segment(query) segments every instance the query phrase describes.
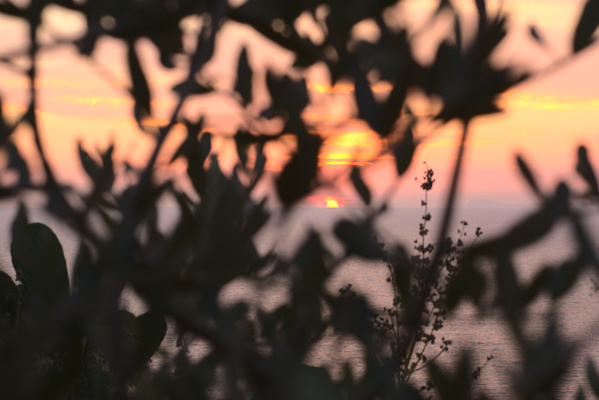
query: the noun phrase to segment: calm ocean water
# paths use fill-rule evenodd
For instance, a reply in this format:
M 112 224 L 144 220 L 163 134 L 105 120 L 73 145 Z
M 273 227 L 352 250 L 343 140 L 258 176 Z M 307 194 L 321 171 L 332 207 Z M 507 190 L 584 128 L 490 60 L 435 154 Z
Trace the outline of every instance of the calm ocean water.
M 463 350 L 468 349 L 474 354 L 475 366 L 484 363 L 486 356 L 493 355 L 494 359 L 485 369 L 475 385 L 493 398 L 509 398 L 522 366 L 519 355 L 508 328 L 502 323 L 499 315 L 491 310 L 482 316 L 467 303 L 461 305 L 455 314 L 451 317 L 440 335 L 455 341 L 449 352 L 439 359 L 450 368 Z M 561 398 L 572 398 L 580 384 L 584 382 L 586 358 L 591 357 L 599 364 L 599 336 L 595 327 L 599 325 L 599 293 L 593 293 L 591 279 L 593 273 L 588 271 L 564 298 L 559 309 L 560 332 L 567 342 L 575 345 L 575 356 L 563 384 L 559 389 Z M 273 249 L 282 257 L 289 258 L 310 229 L 319 230 L 328 249 L 334 254 L 339 254 L 342 248 L 331 233 L 334 221 L 344 217 L 359 218 L 364 211 L 357 208 L 337 209 L 298 208 L 291 217 L 283 221 L 274 216 L 264 229 L 255 237 L 257 247 L 263 252 Z M 386 281 L 387 270 L 384 264 L 370 264 L 353 257 L 337 269 L 327 285 L 332 294 L 349 282 L 376 307 L 389 306 L 391 299 L 390 289 Z M 571 256 L 575 249 L 569 239 L 568 226 L 558 226 L 550 236 L 516 254 L 517 272 L 522 280 L 530 279 L 542 265 L 552 265 Z M 483 238 L 490 238 L 502 231 L 524 214 L 525 209 L 473 209 L 457 212 L 453 233 L 459 228 L 457 222 L 463 219 L 469 221 L 467 239 L 472 239 L 477 226 L 481 227 L 484 233 Z M 408 209 L 391 209 L 378 220 L 379 237 L 387 242 L 401 242 L 410 250 L 417 235 L 422 208 Z M 330 369 L 333 376 L 340 373 L 338 366 L 348 359 L 352 362 L 356 374 L 361 372 L 362 350 L 356 342 L 348 339 L 338 340 L 329 337 L 316 347 L 308 362 L 317 365 L 333 365 Z M 239 281 L 228 285 L 221 294 L 222 302 L 232 302 L 238 299 L 246 299 L 265 309 L 272 309 L 286 300 L 284 282 L 269 289 L 265 294 L 251 282 Z M 30 220 L 46 223 L 54 229 L 63 246 L 68 265 L 72 264 L 77 250 L 78 240 L 76 235 L 63 224 L 47 215 L 40 209 L 30 209 Z M 9 234 L 11 222 L 16 211 L 15 207 L 0 207 L 0 268 L 14 276 L 11 264 L 9 248 Z M 526 329 L 534 337 L 540 337 L 544 329 L 543 316 L 547 309 L 547 299 L 541 298 L 530 307 Z M 129 291 L 124 294 L 123 302 L 135 313 L 143 312 L 144 305 Z M 584 222 L 597 244 L 599 236 L 599 214 L 590 215 Z M 175 208 L 162 208 L 160 218 L 166 230 L 178 217 Z M 196 357 L 200 357 L 207 347 L 203 342 L 192 343 L 190 349 Z M 441 217 L 440 211 L 430 210 L 432 215 L 430 240 L 435 237 L 435 224 Z M 171 332 L 167 337 L 165 347 L 173 349 L 175 339 Z M 492 286 L 487 295 L 492 298 Z

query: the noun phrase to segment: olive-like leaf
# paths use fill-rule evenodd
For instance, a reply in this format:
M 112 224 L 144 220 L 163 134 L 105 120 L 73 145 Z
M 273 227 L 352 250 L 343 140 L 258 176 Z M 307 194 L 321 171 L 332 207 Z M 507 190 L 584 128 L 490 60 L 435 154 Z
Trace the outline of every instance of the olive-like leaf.
M 16 170 L 19 174 L 19 185 L 24 186 L 28 185 L 30 180 L 30 174 L 26 162 L 20 154 L 16 146 L 11 142 L 6 142 L 5 147 L 8 153 L 8 161 L 7 168 Z
M 101 155 L 102 163 L 102 171 L 101 188 L 104 190 L 110 190 L 113 184 L 115 179 L 114 168 L 113 155 L 114 149 L 114 145 L 111 144 L 105 152 Z
M 563 295 L 572 287 L 579 275 L 584 265 L 580 260 L 576 259 L 576 260 L 564 262 L 557 270 L 555 270 L 551 279 L 551 295 L 553 299 L 557 299 Z
M 135 366 L 138 368 L 146 364 L 159 347 L 166 334 L 167 329 L 167 325 L 163 316 L 156 312 L 151 311 L 135 318 L 132 322 L 132 326 L 138 340 L 136 353 Z
M 130 43 L 128 47 L 128 58 L 129 72 L 131 77 L 132 87 L 131 92 L 135 101 L 135 115 L 139 125 L 144 118 L 151 115 L 151 99 L 149 86 L 143 71 L 133 43 Z
M 517 223 L 502 236 L 475 246 L 471 249 L 471 253 L 478 254 L 497 255 L 523 247 L 540 239 L 550 231 L 557 219 L 556 211 L 550 206 L 546 206 L 541 209 L 529 215 Z
M 588 381 L 595 396 L 599 397 L 599 374 L 598 374 L 595 366 L 593 361 L 590 358 L 587 363 L 587 369 L 586 367 Z
M 172 55 L 183 52 L 183 47 L 182 38 L 183 32 L 178 23 L 171 23 L 169 24 L 165 24 L 156 27 L 149 32 L 148 31 L 148 36 L 153 43 L 157 46 L 160 51 L 160 60 L 163 66 L 167 68 L 172 68 L 175 66 L 172 60 Z
M 520 397 L 525 398 L 536 397 L 535 394 L 546 393 L 551 393 L 571 361 L 572 347 L 566 343 L 560 336 L 558 330 L 554 321 L 550 321 L 549 325 L 545 330 L 544 337 L 539 338 L 527 345 L 526 356 L 524 363 L 523 373 L 519 380 L 519 385 Z
M 78 144 L 78 150 L 81 163 L 87 175 L 94 181 L 98 179 L 100 175 L 101 167 L 83 148 L 80 141 Z
M 436 389 L 440 395 L 440 399 L 446 400 L 457 399 L 466 399 L 470 398 L 472 379 L 470 363 L 471 358 L 469 354 L 465 353 L 461 355 L 457 368 L 449 369 L 453 374 L 446 369 L 442 368 L 435 362 L 427 363 L 430 378 L 434 384 Z
M 264 144 L 260 143 L 256 145 L 256 158 L 254 166 L 253 173 L 252 185 L 255 185 L 262 176 L 263 175 L 267 159 L 264 150 Z
M 11 277 L 3 271 L 0 271 L 0 317 L 3 317 L 7 314 L 14 316 L 16 315 L 17 304 L 19 295 L 18 293 L 18 289 Z M 2 326 L 0 322 L 0 326 Z
M 578 159 L 576 169 L 577 173 L 586 181 L 590 188 L 590 193 L 595 196 L 599 196 L 599 186 L 597 180 L 596 175 L 588 157 L 587 150 L 585 146 L 579 146 L 577 154 L 578 154 Z
M 538 43 L 544 46 L 546 43 L 544 39 L 540 34 L 538 30 L 534 25 L 530 25 L 529 28 L 529 33 L 532 38 Z
M 319 137 L 305 133 L 298 137 L 298 150 L 284 168 L 276 182 L 277 191 L 280 199 L 285 206 L 289 206 L 308 194 L 312 190 L 317 173 L 318 157 L 319 152 L 322 141 Z
M 77 253 L 73 269 L 73 287 L 75 290 L 84 288 L 92 283 L 98 283 L 93 281 L 98 277 L 93 276 L 93 261 L 91 249 L 85 242 L 81 242 Z
M 36 309 L 41 310 L 48 309 L 68 297 L 69 293 L 69 282 L 65 259 L 62 247 L 54 232 L 46 225 L 39 223 L 30 223 L 25 226 L 15 230 L 11 245 L 11 253 L 13 265 L 19 278 L 22 282 L 32 306 Z
M 406 84 L 405 79 L 400 79 L 394 86 L 381 110 L 381 114 L 378 132 L 382 138 L 387 137 L 393 130 L 394 126 L 402 111 L 406 99 L 408 86 Z
M 0 14 L 4 14 L 10 16 L 24 18 L 26 18 L 28 14 L 25 9 L 22 9 L 16 6 L 9 2 L 4 2 L 0 4 Z
M 487 285 L 484 275 L 474 267 L 473 260 L 468 257 L 463 261 L 463 265 L 449 286 L 447 298 L 447 307 L 451 310 L 457 306 L 464 297 L 468 297 L 476 304 L 478 304 L 484 293 Z
M 5 142 L 8 138 L 12 132 L 12 130 L 8 125 L 5 120 L 5 119 L 3 111 L 3 105 L 2 98 L 0 98 L 0 146 L 4 145 Z
M 533 191 L 537 196 L 541 196 L 541 192 L 534 176 L 531 170 L 527 164 L 521 156 L 517 154 L 517 164 L 520 171 L 523 176 Z
M 12 224 L 11 229 L 11 235 L 13 238 L 18 235 L 20 235 L 22 231 L 26 229 L 29 222 L 27 211 L 23 203 L 19 203 L 19 207 Z
M 237 79 L 235 87 L 235 91 L 240 94 L 244 104 L 250 103 L 252 98 L 252 70 L 248 62 L 247 49 L 244 47 L 240 54 L 237 72 Z
M 369 189 L 362 179 L 360 169 L 354 166 L 351 173 L 351 179 L 354 186 L 361 198 L 365 204 L 369 205 L 371 200 L 371 194 Z
M 206 183 L 206 173 L 204 168 L 204 164 L 211 151 L 211 147 L 212 136 L 210 132 L 203 132 L 198 141 L 198 135 L 204 122 L 201 119 L 197 124 L 193 124 L 187 121 L 186 122 L 188 133 L 187 137 L 172 157 L 171 162 L 180 157 L 187 158 L 187 173 L 197 193 L 201 195 L 204 191 Z
M 337 237 L 343 244 L 348 255 L 356 255 L 367 259 L 380 260 L 384 258 L 385 254 L 374 237 L 370 228 L 365 226 L 360 226 L 353 222 L 345 220 L 342 220 L 335 225 L 334 232 Z
M 575 31 L 574 36 L 573 48 L 574 52 L 580 51 L 589 45 L 593 42 L 593 35 L 599 25 L 599 0 L 587 0 L 584 7 Z
M 523 294 L 509 253 L 505 253 L 497 256 L 497 279 L 499 291 L 497 295 L 497 302 L 502 308 L 508 321 L 512 323 L 514 327 L 518 328 L 518 324 L 521 313 L 521 307 L 523 307 Z
M 487 17 L 486 0 L 475 0 L 476 5 L 479 16 L 479 33 L 478 31 L 479 36 L 483 34 L 484 30 L 485 30 Z
M 358 110 L 358 117 L 367 122 L 374 131 L 379 132 L 380 128 L 379 119 L 380 121 L 380 108 L 375 99 L 372 90 L 364 72 L 359 68 L 356 67 L 354 73 L 354 92 Z
M 247 165 L 248 158 L 248 154 L 247 154 L 249 146 L 249 141 L 245 139 L 248 133 L 238 131 L 235 136 L 235 139 L 237 154 L 243 168 L 245 169 Z
M 398 175 L 401 176 L 405 173 L 410 165 L 416 148 L 416 144 L 414 140 L 413 133 L 412 129 L 407 129 L 402 139 L 398 141 L 395 145 L 393 149 L 394 154 L 396 163 L 396 167 Z
M 534 277 L 531 282 L 523 291 L 523 301 L 525 305 L 533 301 L 545 287 L 547 287 L 552 274 L 554 270 L 547 268 L 542 268 Z
M 335 299 L 332 309 L 333 310 L 332 323 L 336 332 L 353 334 L 365 343 L 368 343 L 372 333 L 372 326 L 370 322 L 371 313 L 364 298 L 360 297 L 347 296 Z
M 305 129 L 302 122 L 301 117 L 302 112 L 309 102 L 308 92 L 305 79 L 295 81 L 287 76 L 281 77 L 277 77 L 270 72 L 267 75 L 267 85 L 272 101 L 272 108 L 286 116 L 287 119 L 285 127 L 285 131 L 292 132 L 298 134 Z

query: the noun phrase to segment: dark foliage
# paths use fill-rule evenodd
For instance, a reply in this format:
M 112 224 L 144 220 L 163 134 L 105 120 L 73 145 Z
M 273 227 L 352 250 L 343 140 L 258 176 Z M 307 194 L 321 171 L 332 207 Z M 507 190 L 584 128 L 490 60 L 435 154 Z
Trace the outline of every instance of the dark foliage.
M 507 34 L 507 18 L 501 10 L 492 16 L 483 0 L 476 0 L 477 24 L 473 41 L 462 41 L 461 20 L 450 0 L 441 0 L 425 31 L 443 14 L 452 16 L 454 31 L 440 42 L 431 64 L 421 64 L 412 55 L 413 39 L 400 24 L 392 26 L 384 11 L 397 1 L 318 0 L 302 1 L 250 0 L 235 8 L 222 0 L 130 0 L 114 1 L 37 0 L 16 3 L 0 0 L 0 14 L 26 23 L 30 42 L 23 51 L 1 56 L 0 61 L 29 79 L 30 103 L 19 119 L 11 123 L 0 113 L 0 143 L 8 159 L 3 170 L 19 177 L 0 186 L 1 197 L 21 197 L 32 189 L 45 195 L 47 211 L 63 220 L 80 238 L 79 250 L 72 269 L 72 286 L 61 244 L 49 226 L 29 222 L 26 208 L 21 206 L 12 225 L 11 256 L 15 279 L 0 271 L 0 384 L 3 399 L 352 399 L 485 398 L 471 384 L 483 371 L 466 351 L 450 372 L 436 361 L 452 344 L 451 338 L 439 337 L 444 321 L 461 301 L 470 301 L 484 313 L 483 288 L 493 285 L 497 290 L 493 308 L 500 310 L 515 339 L 522 361 L 513 388 L 520 398 L 553 398 L 572 357 L 573 346 L 562 338 L 555 312 L 547 314 L 542 336 L 533 342 L 523 329 L 527 308 L 535 299 L 547 294 L 553 311 L 588 266 L 599 270 L 599 260 L 583 223 L 582 206 L 599 201 L 597 178 L 585 147 L 579 147 L 576 170 L 588 188 L 579 194 L 560 182 L 553 191 L 541 190 L 535 172 L 518 155 L 517 167 L 538 199 L 538 208 L 503 234 L 463 247 L 464 221 L 455 240 L 448 239 L 471 119 L 499 111 L 498 95 L 530 77 L 515 66 L 497 67 L 490 56 Z M 287 214 L 316 187 L 337 184 L 319 175 L 318 165 L 322 139 L 314 127 L 307 126 L 302 114 L 311 101 L 302 72 L 320 62 L 327 68 L 332 85 L 340 80 L 353 81 L 357 114 L 384 140 L 386 152 L 395 157 L 398 177 L 405 177 L 421 139 L 414 130 L 422 117 L 439 124 L 458 119 L 464 127 L 437 240 L 429 241 L 427 200 L 413 257 L 397 242 L 382 246 L 376 239 L 375 221 L 388 209 L 387 199 L 375 199 L 358 166 L 346 171 L 367 210 L 363 219 L 339 221 L 333 229 L 345 250 L 338 259 L 329 254 L 319 233 L 311 232 L 292 258 L 259 253 L 253 240 L 271 215 L 265 199 L 258 198 L 253 188 L 265 180 L 266 146 L 287 136 L 294 138 L 295 148 L 272 187 Z M 82 170 L 93 184 L 89 192 L 79 192 L 59 182 L 49 162 L 36 115 L 39 54 L 45 46 L 76 46 L 81 56 L 94 63 L 96 43 L 105 35 L 125 43 L 133 112 L 140 129 L 153 136 L 155 146 L 142 170 L 125 167 L 127 187 L 115 189 L 120 163 L 114 159 L 111 145 L 96 159 L 79 145 Z M 190 96 L 201 96 L 215 89 L 201 71 L 212 58 L 222 26 L 231 21 L 243 24 L 295 55 L 294 69 L 285 75 L 253 69 L 246 48 L 240 51 L 232 94 L 248 119 L 282 119 L 280 132 L 263 133 L 242 125 L 234 137 L 240 164 L 229 174 L 223 173 L 211 144 L 217 132 L 205 131 L 202 117 L 193 122 L 181 119 L 180 110 Z M 378 311 L 348 285 L 336 296 L 327 291 L 327 281 L 348 256 L 388 264 L 393 304 Z M 153 115 L 151 86 L 136 46 L 143 37 L 154 43 L 163 67 L 174 68 L 177 59 L 185 60 L 187 77 L 173 88 L 179 100 L 167 123 L 152 131 L 145 122 Z M 515 272 L 514 252 L 545 237 L 559 223 L 570 224 L 577 247 L 574 257 L 561 265 L 544 266 L 531 282 L 522 282 Z M 330 335 L 355 338 L 365 350 L 362 374 L 355 377 L 349 365 L 334 379 L 327 368 L 305 362 L 314 347 Z M 38 35 L 44 9 L 53 4 L 81 14 L 87 22 L 87 30 L 78 40 L 41 44 Z M 269 311 L 248 300 L 224 303 L 219 296 L 227 285 L 244 280 L 265 291 L 276 280 L 285 281 L 286 301 Z M 178 181 L 156 179 L 157 158 L 175 124 L 182 122 L 188 135 L 170 161 L 185 158 L 190 192 Z M 575 29 L 572 55 L 590 46 L 599 23 L 598 0 L 587 0 Z M 43 183 L 32 181 L 30 169 L 11 135 L 20 126 L 31 128 L 44 174 Z M 418 116 L 410 111 L 407 100 L 414 90 L 443 102 L 436 115 Z M 180 21 L 191 15 L 202 20 L 194 51 L 184 53 Z M 169 232 L 160 229 L 158 201 L 165 196 L 174 200 L 180 213 Z M 252 81 L 264 79 L 272 105 L 258 113 L 248 112 L 256 90 Z M 296 21 L 302 14 L 312 18 L 324 36 L 318 44 L 296 31 Z M 124 288 L 132 288 L 148 310 L 137 316 L 120 306 Z M 381 35 L 372 43 L 353 37 L 353 27 L 365 20 L 373 21 Z M 592 392 L 599 397 L 599 378 L 593 361 L 587 362 L 587 377 Z M 176 349 L 160 347 L 170 326 L 178 337 Z M 199 358 L 189 355 L 189 343 L 206 342 L 206 352 Z M 384 100 L 374 95 L 373 84 L 390 83 L 390 93 Z M 427 168 L 420 185 L 426 193 L 433 188 L 433 172 Z M 529 37 L 540 45 L 547 43 L 533 26 Z M 493 274 L 483 274 L 483 262 L 491 261 Z M 417 383 L 414 374 L 421 369 L 427 380 Z M 18 57 L 30 59 L 26 67 L 16 61 Z

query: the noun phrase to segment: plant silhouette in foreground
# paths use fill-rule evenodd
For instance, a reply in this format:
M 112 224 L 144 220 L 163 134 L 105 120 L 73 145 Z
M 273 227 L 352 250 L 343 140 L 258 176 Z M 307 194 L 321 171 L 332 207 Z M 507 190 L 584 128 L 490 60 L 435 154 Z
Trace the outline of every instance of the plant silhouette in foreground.
M 465 352 L 449 372 L 414 344 L 430 347 L 437 326 L 464 299 L 480 310 L 500 309 L 523 361 L 512 385 L 516 398 L 551 398 L 572 357 L 573 345 L 561 337 L 554 312 L 545 316 L 543 336 L 532 340 L 522 328 L 530 303 L 541 295 L 549 297 L 553 311 L 586 267 L 599 264 L 585 227 L 578 195 L 562 182 L 551 192 L 542 190 L 521 156 L 517 166 L 538 200 L 538 208 L 502 235 L 476 243 L 453 260 L 456 244 L 447 241 L 473 118 L 499 111 L 497 97 L 514 86 L 555 69 L 592 45 L 599 22 L 598 0 L 585 1 L 574 34 L 571 52 L 541 72 L 523 73 L 518 65 L 498 66 L 491 56 L 507 34 L 507 18 L 501 7 L 490 13 L 485 0 L 474 0 L 476 25 L 471 41 L 462 40 L 462 17 L 451 0 L 441 0 L 420 34 L 434 31 L 436 22 L 447 17 L 453 22 L 429 64 L 413 57 L 414 36 L 399 20 L 392 21 L 387 12 L 398 0 L 284 2 L 249 0 L 236 6 L 223 0 L 38 1 L 24 2 L 0 1 L 0 13 L 26 27 L 28 42 L 23 49 L 0 56 L 0 64 L 28 81 L 24 108 L 0 115 L 0 143 L 7 157 L 0 186 L 1 196 L 25 198 L 30 190 L 43 194 L 46 210 L 66 223 L 80 239 L 70 287 L 60 243 L 47 226 L 27 223 L 23 209 L 13 223 L 11 256 L 19 287 L 7 274 L 1 274 L 0 386 L 4 397 L 13 399 L 186 399 L 190 398 L 267 399 L 416 399 L 421 397 L 410 376 L 423 365 L 439 399 L 484 397 L 472 387 L 472 358 Z M 270 208 L 254 188 L 268 181 L 288 218 L 298 202 L 318 187 L 334 186 L 338 183 L 318 172 L 325 128 L 305 117 L 313 100 L 305 78 L 311 66 L 322 66 L 332 87 L 339 82 L 353 82 L 353 116 L 366 122 L 382 143 L 380 156 L 393 155 L 398 180 L 406 174 L 420 143 L 426 139 L 422 125 L 438 127 L 451 120 L 460 121 L 462 129 L 435 247 L 420 242 L 413 260 L 400 244 L 386 244 L 386 253 L 373 237 L 374 223 L 389 207 L 389 198 L 374 198 L 359 166 L 345 171 L 365 205 L 363 216 L 337 222 L 333 231 L 346 250 L 338 259 L 329 254 L 318 232 L 311 232 L 290 258 L 258 253 L 254 239 L 269 218 Z M 123 68 L 130 75 L 124 92 L 133 100 L 132 117 L 154 143 L 145 163 L 131 168 L 129 161 L 115 159 L 113 145 L 94 155 L 79 145 L 78 154 L 92 190 L 82 192 L 57 178 L 46 146 L 47 140 L 60 140 L 39 123 L 41 52 L 71 46 L 115 87 L 115 81 L 103 66 L 95 48 L 106 36 L 118 41 L 127 50 Z M 351 255 L 372 263 L 387 259 L 400 303 L 394 304 L 393 363 L 381 362 L 371 317 L 373 310 L 362 296 L 335 296 L 326 289 L 333 272 Z M 251 43 L 240 50 L 235 77 L 225 92 L 206 70 L 226 26 L 241 24 L 294 55 L 293 64 L 286 73 L 251 66 Z M 513 252 L 546 236 L 558 221 L 571 224 L 577 255 L 563 264 L 541 267 L 532 281 L 519 280 L 512 261 Z M 227 96 L 240 118 L 234 139 L 239 161 L 232 171 L 223 171 L 214 140 L 232 135 L 206 127 L 203 111 L 184 112 L 188 100 L 216 93 Z M 355 375 L 349 367 L 335 380 L 326 367 L 307 364 L 310 353 L 329 334 L 351 337 L 364 345 L 363 370 Z M 156 123 L 155 92 L 140 59 L 140 41 L 153 46 L 163 67 L 184 69 L 185 77 L 171 88 L 176 100 L 165 123 Z M 75 38 L 63 39 L 42 35 L 49 7 L 61 7 L 86 21 L 85 31 Z M 287 296 L 283 302 L 265 310 L 253 299 L 225 301 L 219 296 L 235 282 L 250 282 L 256 289 L 255 298 L 283 281 Z M 586 197 L 597 203 L 599 186 L 585 147 L 579 147 L 577 171 L 588 187 Z M 176 331 L 183 346 L 162 349 L 160 361 L 151 368 L 146 366 L 164 336 L 166 320 Z M 268 149 L 282 142 L 290 151 L 280 174 L 266 171 Z M 121 309 L 123 289 L 131 287 L 149 311 L 137 317 Z M 166 197 L 176 205 L 178 214 L 169 231 L 159 229 L 160 201 Z M 39 158 L 40 171 L 24 156 L 13 134 L 18 130 L 29 135 Z M 185 164 L 185 177 L 165 177 L 157 172 L 161 160 Z M 417 114 L 411 106 L 414 92 L 442 106 Z M 176 126 L 182 126 L 187 135 L 177 151 L 169 152 L 166 144 Z M 379 35 L 371 41 L 355 35 L 357 25 L 365 21 L 375 27 Z M 482 294 L 490 279 L 498 290 L 492 308 L 485 304 Z M 300 18 L 310 18 L 321 39 L 302 34 Z M 593 393 L 599 394 L 598 377 L 591 360 L 586 370 Z M 197 21 L 191 42 L 183 43 L 186 17 Z M 259 104 L 257 81 L 265 83 L 270 105 Z M 187 350 L 196 342 L 205 344 L 203 354 L 191 355 Z M 540 43 L 539 31 L 532 28 L 530 39 Z M 386 96 L 376 94 L 379 83 L 388 88 Z M 491 277 L 481 271 L 491 261 Z M 426 210 L 422 238 L 426 236 Z
M 463 239 L 467 234 L 467 221 L 461 221 L 455 241 L 450 237 L 446 237 L 443 242 L 435 244 L 427 241 L 429 233 L 428 225 L 432 218 L 428 208 L 428 192 L 432 190 L 435 179 L 433 170 L 425 163 L 425 169 L 420 185 L 424 193 L 424 198 L 421 202 L 423 213 L 419 227 L 419 238 L 413 241 L 415 254 L 406 260 L 407 255 L 391 257 L 386 252 L 383 258 L 388 264 L 389 275 L 387 279 L 393 294 L 391 306 L 384 307 L 381 313 L 373 315 L 372 320 L 374 331 L 374 342 L 380 352 L 378 356 L 382 364 L 389 366 L 394 375 L 394 379 L 400 384 L 409 384 L 415 373 L 424 370 L 450 348 L 452 340 L 443 336 L 438 340 L 448 314 L 447 303 L 447 292 L 460 270 L 465 252 Z M 411 312 L 405 307 L 410 307 L 413 299 L 421 295 L 422 290 L 428 290 L 426 297 L 427 306 L 423 312 L 418 332 L 411 338 L 412 342 L 408 345 L 409 351 L 404 358 L 399 352 L 407 338 L 401 327 L 404 321 L 404 312 Z M 445 253 L 437 268 L 439 275 L 431 287 L 424 287 L 422 274 L 430 265 L 430 256 L 438 245 L 444 246 Z M 342 296 L 356 296 L 349 283 L 339 290 Z M 429 379 L 419 387 L 419 391 L 430 391 L 435 386 Z M 476 379 L 481 375 L 483 365 L 473 371 L 472 378 Z M 471 245 L 482 235 L 482 230 L 478 227 L 475 232 L 475 238 Z M 379 246 L 385 251 L 385 243 L 379 242 Z M 487 362 L 492 360 L 494 356 L 488 356 Z

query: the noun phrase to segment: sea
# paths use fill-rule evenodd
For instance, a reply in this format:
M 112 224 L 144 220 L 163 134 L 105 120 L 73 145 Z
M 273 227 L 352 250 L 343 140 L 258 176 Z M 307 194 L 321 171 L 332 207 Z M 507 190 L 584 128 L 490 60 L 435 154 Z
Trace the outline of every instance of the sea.
M 468 351 L 473 357 L 473 367 L 484 365 L 489 355 L 494 359 L 486 364 L 479 379 L 474 382 L 476 390 L 496 399 L 515 398 L 515 388 L 525 383 L 521 381 L 523 366 L 521 350 L 515 342 L 511 331 L 494 305 L 494 286 L 490 285 L 485 296 L 485 310 L 477 310 L 469 302 L 462 302 L 438 335 L 453 341 L 449 351 L 438 359 L 439 363 L 450 370 L 455 367 L 462 353 Z M 599 294 L 594 281 L 599 282 L 599 272 L 589 268 L 579 278 L 572 288 L 560 301 L 557 313 L 558 333 L 574 351 L 567 371 L 557 389 L 558 398 L 574 398 L 580 386 L 588 396 L 592 395 L 586 379 L 587 358 L 599 363 Z M 256 246 L 261 253 L 273 251 L 283 259 L 291 259 L 302 241 L 312 229 L 319 232 L 326 247 L 333 256 L 342 254 L 343 248 L 332 232 L 335 222 L 341 219 L 359 220 L 366 217 L 368 211 L 363 208 L 331 208 L 299 207 L 284 216 L 280 209 L 273 209 L 271 219 L 254 238 Z M 326 287 L 333 294 L 348 283 L 377 309 L 391 304 L 391 289 L 387 281 L 388 271 L 384 263 L 372 263 L 356 257 L 351 257 L 337 267 Z M 540 268 L 564 261 L 574 254 L 576 247 L 571 238 L 571 227 L 561 222 L 547 237 L 518 251 L 514 256 L 518 277 L 521 282 L 528 282 Z M 466 208 L 456 209 L 450 235 L 456 239 L 462 219 L 468 222 L 464 239 L 467 247 L 474 238 L 477 226 L 483 231 L 482 240 L 496 237 L 529 213 L 533 207 Z M 333 377 L 340 377 L 342 364 L 349 361 L 354 374 L 359 377 L 364 370 L 363 347 L 355 340 L 327 335 L 312 351 L 306 362 L 313 365 L 326 366 Z M 406 249 L 411 250 L 418 235 L 423 208 L 390 208 L 376 219 L 376 236 L 387 244 L 402 243 Z M 269 287 L 267 294 L 252 281 L 238 280 L 224 287 L 219 299 L 224 303 L 231 303 L 243 299 L 262 309 L 271 310 L 286 301 L 285 282 Z M 68 226 L 48 215 L 41 207 L 32 207 L 28 210 L 30 220 L 44 223 L 52 227 L 62 244 L 69 268 L 73 264 L 79 241 L 77 236 Z M 17 209 L 14 205 L 0 206 L 0 269 L 14 277 L 10 256 L 10 227 Z M 525 330 L 534 341 L 540 342 L 547 328 L 548 296 L 543 295 L 528 307 Z M 599 241 L 599 210 L 585 213 L 584 223 L 596 248 Z M 145 310 L 145 305 L 132 290 L 126 289 L 122 300 L 123 306 L 138 314 Z M 179 218 L 176 208 L 164 207 L 159 209 L 159 220 L 166 233 Z M 435 240 L 442 209 L 429 209 L 431 216 L 428 240 Z M 208 344 L 199 340 L 190 344 L 190 355 L 198 359 L 207 352 Z M 171 326 L 163 345 L 166 354 L 175 350 L 175 335 Z M 415 382 L 424 378 L 416 375 Z

